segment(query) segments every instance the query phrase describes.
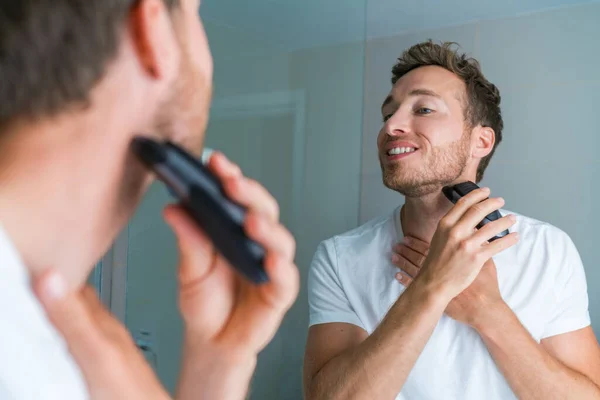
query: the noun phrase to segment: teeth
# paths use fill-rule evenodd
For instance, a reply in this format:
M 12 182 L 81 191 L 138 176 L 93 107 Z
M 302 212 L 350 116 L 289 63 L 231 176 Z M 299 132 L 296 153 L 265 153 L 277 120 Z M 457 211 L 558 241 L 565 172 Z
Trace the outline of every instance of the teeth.
M 413 152 L 417 149 L 413 148 L 407 147 L 397 147 L 388 151 L 388 155 L 395 155 Z

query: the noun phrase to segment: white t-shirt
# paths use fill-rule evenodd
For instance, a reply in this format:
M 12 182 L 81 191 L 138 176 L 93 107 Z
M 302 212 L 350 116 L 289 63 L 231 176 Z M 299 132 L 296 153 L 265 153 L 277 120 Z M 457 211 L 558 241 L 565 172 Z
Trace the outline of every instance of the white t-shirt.
M 0 400 L 83 400 L 88 399 L 87 389 L 81 373 L 68 351 L 65 342 L 48 320 L 44 311 L 31 289 L 28 273 L 19 255 L 4 231 L 0 227 Z
M 501 293 L 505 301 L 537 342 L 544 338 L 580 329 L 590 325 L 586 279 L 581 259 L 575 246 L 567 234 L 552 225 L 517 214 L 517 223 L 510 229 L 520 233 L 520 243 L 494 257 Z M 356 229 L 324 241 L 319 245 L 310 268 L 308 280 L 310 325 L 337 322 L 353 324 L 371 334 L 405 289 L 394 277 L 398 270 L 391 262 L 392 247 L 403 238 L 398 207 L 390 216 L 375 219 Z M 397 400 L 417 399 L 421 400 L 436 399 L 486 400 L 516 398 L 476 331 L 468 326 L 454 320 L 444 314 L 411 372 Z M 509 213 L 500 209 L 502 215 Z

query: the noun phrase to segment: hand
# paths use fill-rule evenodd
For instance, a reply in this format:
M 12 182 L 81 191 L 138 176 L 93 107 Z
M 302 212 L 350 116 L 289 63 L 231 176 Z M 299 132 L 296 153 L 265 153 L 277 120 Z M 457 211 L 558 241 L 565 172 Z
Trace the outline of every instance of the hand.
M 501 307 L 506 305 L 501 296 L 498 283 L 496 266 L 491 258 L 485 263 L 477 277 L 472 284 L 449 303 L 445 311 L 447 315 L 478 330 L 484 327 L 487 321 L 486 317 Z M 416 238 L 406 237 L 403 242 L 395 246 L 392 261 L 402 271 L 396 274 L 396 279 L 407 287 L 411 284 L 413 279 L 419 274 L 423 262 L 428 252 L 428 244 Z
M 222 256 L 218 254 L 211 241 L 180 207 L 170 206 L 165 211 L 165 218 L 176 234 L 180 251 L 179 278 L 180 283 L 179 304 L 185 324 L 186 345 L 201 349 L 207 349 L 206 354 L 220 353 L 223 357 L 230 357 L 234 360 L 256 357 L 274 336 L 285 314 L 296 298 L 299 288 L 299 272 L 294 264 L 295 244 L 293 237 L 279 222 L 279 212 L 277 202 L 261 185 L 244 177 L 239 168 L 219 153 L 214 153 L 209 162 L 209 168 L 222 181 L 226 195 L 249 209 L 244 228 L 249 237 L 263 246 L 266 250 L 265 269 L 270 280 L 267 284 L 257 286 L 248 281 L 236 272 Z
M 71 354 L 83 373 L 92 400 L 163 400 L 171 399 L 158 380 L 135 344 L 126 328 L 103 307 L 93 289 L 87 288 L 82 291 L 66 294 L 66 283 L 56 271 L 49 271 L 43 275 L 34 284 L 34 289 L 52 323 L 65 339 Z
M 489 259 L 484 265 L 474 282 L 465 290 L 451 301 L 446 310 L 446 314 L 457 321 L 464 323 L 478 330 L 486 326 L 486 316 L 492 315 L 502 307 L 507 307 L 500 293 L 497 275 L 497 270 L 493 259 Z
M 401 243 L 394 246 L 392 256 L 392 262 L 401 270 L 396 275 L 396 279 L 405 286 L 408 287 L 412 283 L 413 279 L 417 277 L 426 258 L 429 252 L 429 243 L 413 237 L 406 236 Z
M 423 264 L 418 278 L 443 295 L 449 302 L 468 287 L 476 278 L 484 263 L 493 256 L 517 243 L 518 239 L 518 234 L 514 232 L 492 242 L 487 241 L 504 230 L 515 224 L 516 220 L 514 215 L 505 216 L 484 226 L 480 229 L 475 229 L 479 222 L 486 216 L 504 205 L 504 200 L 497 198 L 487 198 L 489 194 L 489 189 L 482 188 L 473 191 L 460 199 L 454 206 L 440 221 L 432 240 L 428 255 Z

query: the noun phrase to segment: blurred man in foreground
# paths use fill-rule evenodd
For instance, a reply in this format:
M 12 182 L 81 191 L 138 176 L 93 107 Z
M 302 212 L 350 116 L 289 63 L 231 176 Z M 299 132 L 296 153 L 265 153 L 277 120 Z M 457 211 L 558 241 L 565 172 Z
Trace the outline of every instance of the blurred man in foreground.
M 90 294 L 79 291 L 97 260 L 103 255 L 134 212 L 152 178 L 130 152 L 131 138 L 140 134 L 174 141 L 200 156 L 211 97 L 212 60 L 200 17 L 198 0 L 28 0 L 0 4 L 0 242 L 0 317 L 4 323 L 0 335 L 0 398 L 14 399 L 165 398 L 167 394 L 142 360 L 123 326 L 107 313 Z M 180 249 L 180 307 L 185 324 L 182 374 L 178 388 L 178 398 L 244 398 L 259 352 L 271 339 L 298 292 L 298 274 L 294 264 L 295 242 L 279 221 L 277 202 L 257 183 L 249 180 L 220 153 L 211 157 L 210 168 L 222 181 L 229 196 L 250 209 L 245 228 L 249 236 L 267 248 L 265 267 L 271 282 L 258 288 L 241 279 L 215 250 L 210 241 L 177 206 L 167 207 L 165 217 L 177 236 Z M 37 280 L 36 289 L 54 327 L 30 288 L 31 277 Z

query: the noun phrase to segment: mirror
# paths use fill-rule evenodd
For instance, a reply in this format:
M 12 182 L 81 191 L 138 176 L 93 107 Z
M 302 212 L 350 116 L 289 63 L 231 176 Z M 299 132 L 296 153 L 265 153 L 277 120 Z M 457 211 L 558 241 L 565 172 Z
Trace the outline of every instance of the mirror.
M 593 267 L 600 261 L 595 246 L 595 228 L 600 222 L 593 200 L 599 198 L 599 170 L 596 153 L 600 145 L 600 115 L 595 108 L 600 102 L 600 85 L 596 70 L 600 62 L 597 40 L 600 36 L 600 3 L 545 0 L 530 2 L 443 2 L 406 2 L 350 0 L 342 2 L 305 1 L 299 2 L 205 0 L 201 12 L 215 59 L 214 98 L 205 146 L 220 150 L 241 165 L 246 174 L 262 182 L 280 202 L 283 223 L 294 233 L 298 245 L 296 261 L 301 272 L 302 290 L 275 338 L 261 354 L 249 396 L 253 399 L 301 399 L 303 361 L 309 323 L 308 270 L 320 243 L 390 213 L 406 202 L 403 196 L 383 186 L 376 139 L 382 127 L 381 105 L 391 89 L 391 70 L 398 57 L 411 46 L 428 39 L 457 42 L 460 50 L 477 59 L 486 78 L 498 87 L 502 99 L 503 137 L 481 183 L 506 200 L 506 209 L 557 227 L 571 238 L 585 266 L 591 324 L 600 333 L 600 271 Z M 175 261 L 177 257 L 176 241 L 158 211 L 171 200 L 165 188 L 155 184 L 129 225 L 125 322 L 139 343 L 143 343 L 163 383 L 173 392 L 179 369 L 182 329 L 177 310 Z M 371 282 L 386 285 L 398 284 L 392 276 Z M 342 291 L 348 290 L 349 279 L 341 278 Z M 384 304 L 362 306 L 391 306 L 384 297 Z M 376 314 L 368 329 L 378 323 Z M 368 265 L 351 266 L 355 268 L 372 268 Z

